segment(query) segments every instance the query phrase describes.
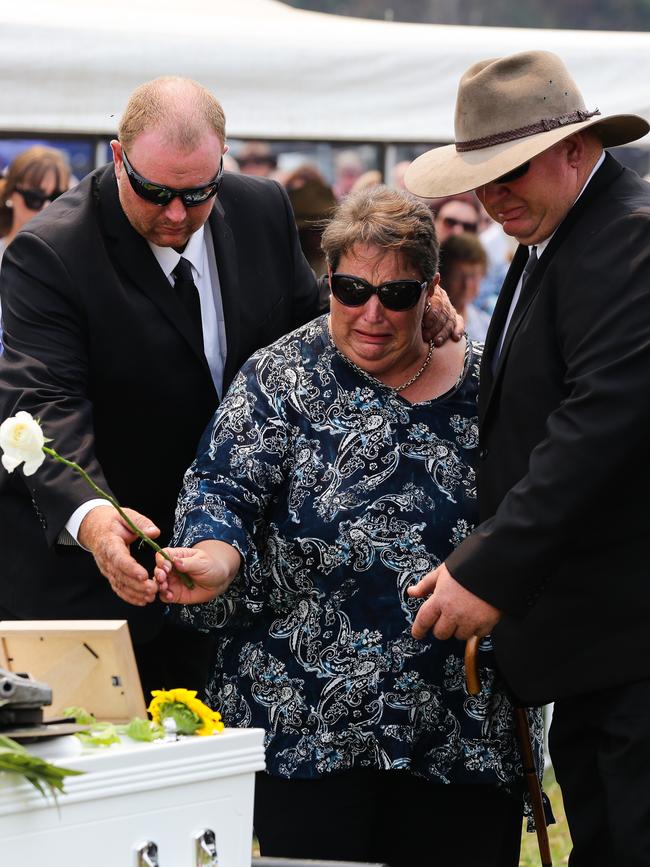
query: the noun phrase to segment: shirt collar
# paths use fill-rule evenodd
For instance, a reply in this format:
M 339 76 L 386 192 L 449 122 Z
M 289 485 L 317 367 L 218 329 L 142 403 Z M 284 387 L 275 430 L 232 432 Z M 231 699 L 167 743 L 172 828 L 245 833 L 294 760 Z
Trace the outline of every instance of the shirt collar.
M 572 206 L 573 207 L 582 195 L 595 174 L 605 160 L 605 151 L 603 150 L 600 156 Z M 546 239 L 536 245 L 538 258 L 540 257 L 550 242 L 557 229 Z M 532 248 L 529 248 L 529 253 L 530 251 Z
M 203 266 L 204 232 L 206 226 L 202 225 L 190 237 L 182 254 L 178 253 L 173 247 L 162 247 L 149 242 L 149 245 L 158 263 L 168 279 L 171 279 L 172 272 L 180 260 L 181 256 L 189 261 L 194 268 L 200 279 Z

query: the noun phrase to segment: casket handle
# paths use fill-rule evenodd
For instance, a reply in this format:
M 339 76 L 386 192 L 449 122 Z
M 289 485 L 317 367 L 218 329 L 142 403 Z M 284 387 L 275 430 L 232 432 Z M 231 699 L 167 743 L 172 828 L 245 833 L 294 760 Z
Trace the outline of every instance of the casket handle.
M 156 843 L 152 841 L 146 841 L 137 846 L 136 851 L 136 859 L 135 863 L 136 867 L 159 867 L 158 854 L 158 847 Z
M 196 867 L 217 867 L 218 864 L 215 832 L 211 829 L 204 829 L 195 836 L 195 849 Z

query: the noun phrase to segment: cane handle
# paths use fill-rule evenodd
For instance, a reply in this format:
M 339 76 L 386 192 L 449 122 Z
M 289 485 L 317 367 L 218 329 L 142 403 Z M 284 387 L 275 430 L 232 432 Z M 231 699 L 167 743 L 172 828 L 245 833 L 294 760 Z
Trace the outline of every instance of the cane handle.
M 470 695 L 478 695 L 481 691 L 481 685 L 478 670 L 477 659 L 479 639 L 478 636 L 472 636 L 466 643 L 464 662 L 465 660 L 465 673 L 467 690 Z

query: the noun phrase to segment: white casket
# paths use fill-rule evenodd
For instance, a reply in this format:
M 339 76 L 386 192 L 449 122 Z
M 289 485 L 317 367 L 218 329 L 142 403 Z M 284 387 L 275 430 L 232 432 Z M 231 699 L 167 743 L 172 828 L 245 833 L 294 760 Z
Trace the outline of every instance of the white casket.
M 0 774 L 0 864 L 4 867 L 44 864 L 48 867 L 134 867 L 156 862 L 135 854 L 145 842 L 155 843 L 159 867 L 194 867 L 211 863 L 209 858 L 198 859 L 196 838 L 208 829 L 214 832 L 219 867 L 250 867 L 255 772 L 264 768 L 263 731 L 259 729 L 227 729 L 221 735 L 185 738 L 174 742 L 132 743 L 80 752 L 77 739 L 64 739 L 78 755 L 65 756 L 42 745 L 36 752 L 57 764 L 86 772 L 82 775 L 65 779 L 66 792 L 58 797 L 58 806 L 13 774 Z

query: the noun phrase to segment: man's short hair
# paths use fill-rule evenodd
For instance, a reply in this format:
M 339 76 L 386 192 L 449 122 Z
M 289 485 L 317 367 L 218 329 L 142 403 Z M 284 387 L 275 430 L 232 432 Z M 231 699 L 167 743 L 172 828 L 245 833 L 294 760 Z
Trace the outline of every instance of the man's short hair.
M 207 131 L 215 132 L 223 146 L 226 136 L 224 111 L 217 99 L 202 85 L 190 79 L 174 76 L 164 76 L 142 84 L 131 94 L 118 128 L 118 137 L 124 149 L 128 152 L 136 138 L 143 132 L 157 128 L 163 129 L 173 145 L 188 151 L 196 148 Z

